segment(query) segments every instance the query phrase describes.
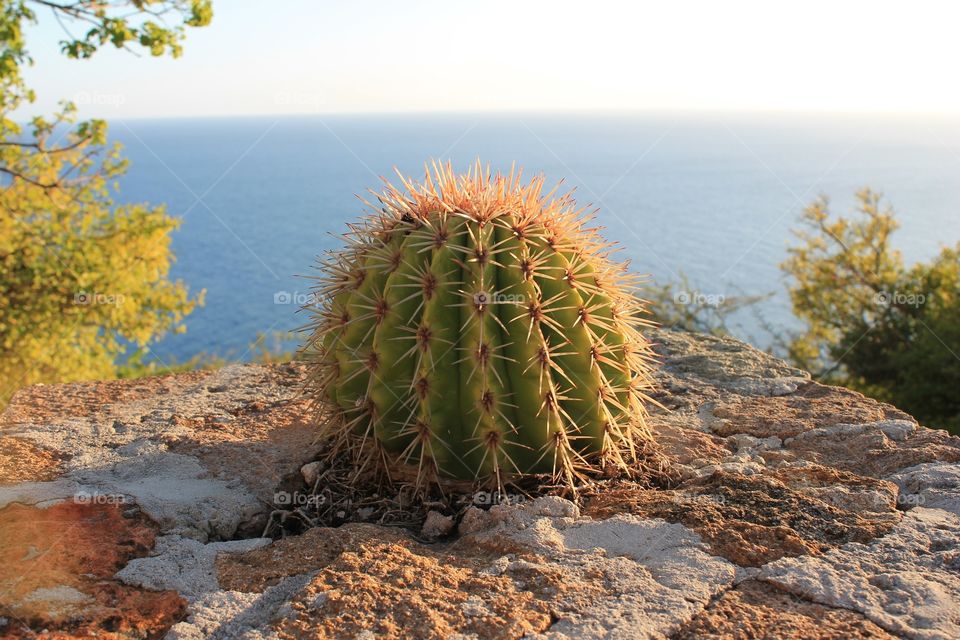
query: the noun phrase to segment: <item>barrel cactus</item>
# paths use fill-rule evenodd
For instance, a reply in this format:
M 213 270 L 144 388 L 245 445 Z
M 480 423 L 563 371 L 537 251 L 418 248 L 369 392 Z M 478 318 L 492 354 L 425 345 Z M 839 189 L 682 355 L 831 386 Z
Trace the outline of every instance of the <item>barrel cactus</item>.
M 308 389 L 333 454 L 350 453 L 357 463 L 416 470 L 418 479 L 500 480 L 521 474 L 552 473 L 569 484 L 585 472 L 630 467 L 651 443 L 644 407 L 651 384 L 652 359 L 649 343 L 639 331 L 645 323 L 643 302 L 632 293 L 636 281 L 623 264 L 611 260 L 612 245 L 602 240 L 570 195 L 545 190 L 542 176 L 523 183 L 520 171 L 493 175 L 478 164 L 464 175 L 456 175 L 450 166 L 432 166 L 421 183 L 402 178 L 401 189 L 387 184 L 371 214 L 345 234 L 346 246 L 321 258 L 304 355 L 310 366 Z

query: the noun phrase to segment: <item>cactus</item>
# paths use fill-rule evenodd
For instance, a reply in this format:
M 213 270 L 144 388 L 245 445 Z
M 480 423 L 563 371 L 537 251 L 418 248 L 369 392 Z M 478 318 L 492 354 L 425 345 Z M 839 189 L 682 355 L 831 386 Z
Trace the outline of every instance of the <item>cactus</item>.
M 321 302 L 309 308 L 313 315 L 303 352 L 310 365 L 308 391 L 334 454 L 351 453 L 358 463 L 415 468 L 421 478 L 496 479 L 530 473 L 549 473 L 570 484 L 585 471 L 631 467 L 652 440 L 644 421 L 652 360 L 649 342 L 641 335 L 643 302 L 631 293 L 637 279 L 610 258 L 613 246 L 603 241 L 570 196 L 545 191 L 542 176 L 523 184 L 520 171 L 493 175 L 478 164 L 465 175 L 457 176 L 449 165 L 432 167 L 421 184 L 402 178 L 402 190 L 388 183 L 371 215 L 345 235 L 346 248 L 322 258 L 314 292 Z

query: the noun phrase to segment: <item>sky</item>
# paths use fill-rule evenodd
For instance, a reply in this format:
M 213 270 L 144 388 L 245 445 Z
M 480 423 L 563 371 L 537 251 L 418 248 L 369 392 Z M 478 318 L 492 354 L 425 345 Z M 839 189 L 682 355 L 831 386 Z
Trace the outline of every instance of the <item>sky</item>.
M 41 23 L 27 33 L 36 65 L 25 74 L 39 97 L 30 112 L 50 113 L 64 97 L 78 102 L 83 117 L 130 118 L 313 113 L 560 110 L 773 110 L 960 114 L 960 87 L 955 69 L 960 56 L 960 2 L 898 2 L 845 0 L 780 2 L 761 0 L 622 2 L 511 1 L 460 2 L 357 0 L 338 2 L 294 0 L 215 0 L 212 26 L 190 30 L 180 59 L 140 57 L 106 48 L 87 61 L 66 60 L 59 52 L 62 27 L 44 10 L 37 10 Z

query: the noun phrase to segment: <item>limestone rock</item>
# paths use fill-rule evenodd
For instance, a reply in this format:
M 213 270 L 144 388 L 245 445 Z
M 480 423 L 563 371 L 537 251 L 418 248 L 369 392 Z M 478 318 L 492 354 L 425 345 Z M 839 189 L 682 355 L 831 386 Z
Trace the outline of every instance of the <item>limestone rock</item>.
M 848 544 L 817 557 L 809 556 L 778 560 L 763 567 L 757 577 L 803 598 L 827 605 L 857 611 L 879 626 L 896 634 L 918 639 L 943 639 L 960 637 L 960 581 L 957 574 L 960 566 L 960 519 L 944 511 L 917 507 L 909 511 L 901 523 L 888 534 L 867 544 Z
M 319 461 L 313 461 L 301 467 L 300 472 L 307 487 L 313 487 L 319 477 L 323 463 Z
M 0 422 L 0 637 L 29 637 L 44 631 L 65 636 L 200 638 L 401 637 L 446 638 L 960 638 L 960 439 L 919 425 L 905 413 L 854 392 L 813 382 L 807 374 L 735 340 L 664 331 L 650 331 L 662 361 L 655 398 L 668 409 L 651 409 L 650 425 L 669 464 L 670 486 L 651 488 L 620 479 L 581 492 L 581 504 L 554 495 L 509 505 L 476 502 L 456 519 L 434 511 L 416 535 L 399 528 L 354 522 L 335 528 L 317 527 L 277 540 L 258 537 L 275 507 L 289 515 L 313 483 L 323 484 L 313 428 L 296 393 L 304 372 L 296 365 L 242 365 L 151 379 L 34 386 L 17 393 Z
M 454 529 L 455 525 L 453 517 L 444 515 L 436 511 L 429 511 L 425 521 L 421 529 L 421 535 L 428 539 L 435 539 L 447 535 Z
M 32 386 L 17 393 L 3 415 L 0 432 L 7 447 L 15 447 L 41 462 L 33 472 L 11 458 L 11 468 L 0 472 L 14 480 L 0 485 L 0 508 L 14 502 L 40 505 L 84 495 L 124 495 L 166 529 L 201 541 L 227 539 L 262 529 L 276 486 L 315 454 L 313 429 L 303 421 L 303 403 L 293 399 L 303 372 L 290 364 L 272 367 L 233 365 L 214 372 L 198 372 L 140 380 Z
M 709 545 L 712 552 L 734 561 L 741 566 L 757 567 L 784 556 L 815 554 L 849 541 L 868 541 L 890 530 L 901 519 L 895 509 L 896 487 L 892 483 L 857 476 L 817 466 L 766 470 L 760 474 L 716 472 L 708 477 L 685 483 L 681 489 L 669 490 L 642 489 L 630 486 L 597 495 L 588 502 L 587 514 L 602 518 L 625 512 L 682 523 L 699 533 Z
M 960 464 L 924 463 L 903 470 L 891 476 L 890 480 L 896 483 L 901 491 L 897 501 L 904 509 L 918 506 L 947 510 L 960 517 Z
M 491 519 L 487 511 L 471 506 L 464 513 L 458 526 L 458 533 L 463 536 L 482 530 L 491 525 Z
M 175 590 L 149 590 L 121 583 L 114 575 L 130 561 L 149 553 L 157 532 L 156 526 L 135 507 L 118 503 L 85 503 L 63 502 L 43 509 L 21 504 L 11 504 L 0 512 L 0 637 L 32 637 L 32 633 L 44 628 L 67 629 L 78 636 L 92 635 L 109 628 L 119 633 L 142 637 L 168 627 L 184 616 L 187 603 Z
M 189 600 L 195 600 L 210 592 L 219 590 L 220 586 L 217 577 L 216 562 L 218 555 L 248 551 L 269 544 L 272 540 L 263 538 L 204 544 L 192 539 L 169 534 L 158 539 L 151 556 L 132 560 L 116 576 L 125 583 L 155 590 L 173 590 Z
M 747 580 L 724 594 L 708 606 L 704 614 L 685 627 L 675 636 L 676 640 L 722 640 L 730 638 L 778 638 L 796 640 L 830 639 L 843 640 L 892 640 L 898 637 L 887 632 L 856 612 L 823 606 L 782 591 L 769 584 L 753 580 Z
M 528 588 L 537 585 L 539 597 L 549 602 L 557 621 L 550 627 L 550 638 L 602 638 L 614 634 L 636 638 L 655 638 L 676 630 L 704 608 L 711 598 L 732 584 L 736 573 L 735 565 L 711 554 L 697 535 L 681 525 L 627 515 L 619 515 L 600 521 L 542 514 L 554 512 L 555 498 L 546 510 L 541 497 L 531 504 L 505 508 L 499 525 L 463 538 L 458 544 L 486 549 L 493 555 L 504 554 L 509 561 L 490 569 L 499 575 L 509 577 Z

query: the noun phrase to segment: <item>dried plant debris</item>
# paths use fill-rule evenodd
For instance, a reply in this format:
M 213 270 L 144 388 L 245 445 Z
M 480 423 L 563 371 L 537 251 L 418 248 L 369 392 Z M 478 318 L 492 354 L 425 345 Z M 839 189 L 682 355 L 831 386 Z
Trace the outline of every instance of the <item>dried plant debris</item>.
M 283 537 L 297 534 L 311 527 L 336 527 L 349 522 L 361 522 L 405 528 L 416 538 L 427 541 L 418 534 L 431 511 L 450 517 L 457 523 L 469 507 L 488 509 L 495 505 L 514 504 L 545 495 L 558 495 L 581 503 L 586 497 L 602 493 L 625 482 L 632 486 L 663 488 L 674 486 L 678 479 L 668 460 L 654 445 L 649 444 L 636 464 L 626 470 L 615 467 L 580 477 L 574 486 L 559 481 L 551 474 L 530 474 L 503 484 L 446 480 L 426 484 L 417 481 L 415 471 L 396 469 L 391 477 L 382 466 L 357 470 L 349 454 L 342 452 L 335 456 L 322 458 L 308 465 L 310 483 L 288 484 L 287 489 L 275 492 L 273 511 L 263 532 L 264 537 Z

